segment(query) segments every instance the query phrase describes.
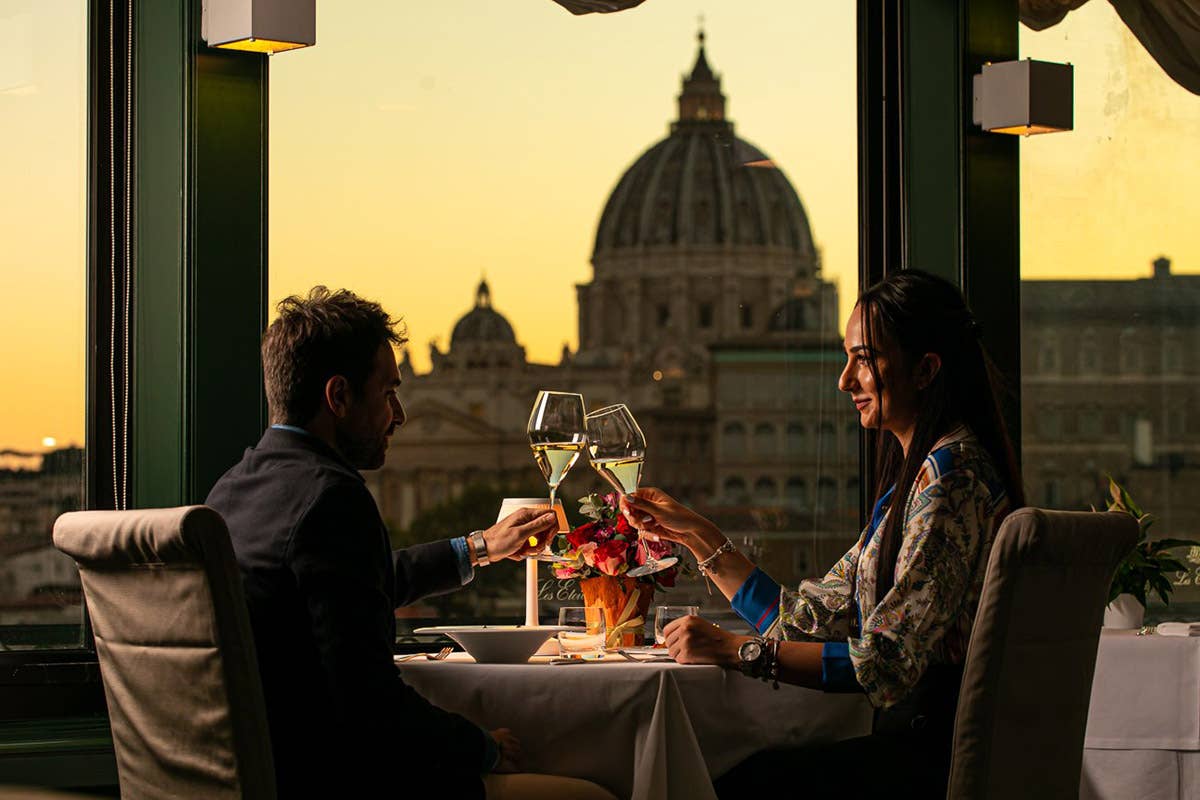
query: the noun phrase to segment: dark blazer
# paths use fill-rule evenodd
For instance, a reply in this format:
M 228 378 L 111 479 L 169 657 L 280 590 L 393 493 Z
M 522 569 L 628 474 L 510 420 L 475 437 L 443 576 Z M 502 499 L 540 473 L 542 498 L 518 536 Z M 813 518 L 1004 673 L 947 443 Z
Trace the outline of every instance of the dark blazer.
M 433 706 L 402 680 L 393 662 L 395 608 L 426 596 L 460 588 L 456 557 L 448 540 L 393 551 L 375 502 L 357 471 L 315 436 L 271 428 L 216 484 L 205 501 L 225 518 L 242 575 L 264 691 L 280 797 L 342 797 L 365 791 L 395 797 L 421 784 L 435 784 L 455 797 L 484 796 L 479 773 L 488 747 L 484 732 L 466 719 Z

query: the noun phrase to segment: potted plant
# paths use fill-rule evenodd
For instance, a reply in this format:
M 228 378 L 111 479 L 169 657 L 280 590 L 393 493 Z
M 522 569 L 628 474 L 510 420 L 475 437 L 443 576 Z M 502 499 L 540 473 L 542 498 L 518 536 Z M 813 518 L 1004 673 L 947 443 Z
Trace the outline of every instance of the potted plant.
M 1155 520 L 1153 516 L 1142 511 L 1125 489 L 1109 475 L 1110 498 L 1107 503 L 1107 510 L 1128 513 L 1137 520 L 1139 527 L 1139 538 L 1136 545 L 1118 566 L 1111 584 L 1103 627 L 1123 629 L 1140 628 L 1143 624 L 1148 594 L 1152 589 L 1165 604 L 1169 604 L 1169 596 L 1174 589 L 1168 574 L 1187 571 L 1187 566 L 1168 552 L 1176 547 L 1200 545 L 1197 541 L 1166 538 L 1154 540 L 1148 539 L 1148 531 Z
M 641 565 L 648 553 L 656 558 L 662 558 L 671 552 L 670 543 L 646 540 L 643 547 L 638 547 L 638 535 L 619 510 L 618 497 L 615 493 L 587 495 L 580 502 L 580 511 L 589 521 L 556 538 L 554 551 L 572 561 L 555 565 L 554 574 L 560 580 L 577 579 L 586 605 L 605 607 L 609 647 L 641 645 L 646 614 L 655 592 L 673 587 L 680 570 L 675 566 L 640 578 L 630 578 L 625 574 L 633 567 Z

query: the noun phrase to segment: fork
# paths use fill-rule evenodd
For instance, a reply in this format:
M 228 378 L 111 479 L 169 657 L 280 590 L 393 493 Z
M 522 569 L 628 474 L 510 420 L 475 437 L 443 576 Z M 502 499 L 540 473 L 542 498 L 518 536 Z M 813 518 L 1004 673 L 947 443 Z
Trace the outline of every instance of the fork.
M 453 651 L 453 647 L 448 646 L 442 648 L 436 653 L 416 653 L 394 657 L 394 663 L 398 664 L 422 658 L 423 657 L 432 661 L 441 661 L 446 659 Z

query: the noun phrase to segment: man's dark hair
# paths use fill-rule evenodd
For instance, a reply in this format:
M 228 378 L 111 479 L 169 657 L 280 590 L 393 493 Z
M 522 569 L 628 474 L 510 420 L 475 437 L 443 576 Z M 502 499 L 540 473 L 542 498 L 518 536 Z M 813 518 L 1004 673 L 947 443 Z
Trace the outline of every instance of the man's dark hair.
M 407 340 L 401 321 L 391 319 L 378 303 L 362 299 L 344 288 L 333 293 L 326 286 L 316 286 L 303 298 L 297 295 L 287 297 L 277 305 L 278 316 L 264 334 L 261 349 L 266 393 L 272 424 L 304 425 L 318 413 L 325 384 L 332 376 L 343 375 L 353 390 L 361 393 L 382 344 L 403 345 Z

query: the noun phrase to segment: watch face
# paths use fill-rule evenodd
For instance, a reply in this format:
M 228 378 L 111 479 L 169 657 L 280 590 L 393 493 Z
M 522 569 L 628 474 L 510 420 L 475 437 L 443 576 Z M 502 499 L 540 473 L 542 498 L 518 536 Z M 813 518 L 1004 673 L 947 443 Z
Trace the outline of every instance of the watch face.
M 742 662 L 755 662 L 762 656 L 762 645 L 757 641 L 749 641 L 742 644 L 739 649 L 739 657 Z

